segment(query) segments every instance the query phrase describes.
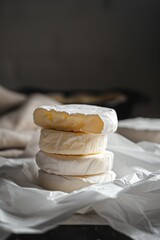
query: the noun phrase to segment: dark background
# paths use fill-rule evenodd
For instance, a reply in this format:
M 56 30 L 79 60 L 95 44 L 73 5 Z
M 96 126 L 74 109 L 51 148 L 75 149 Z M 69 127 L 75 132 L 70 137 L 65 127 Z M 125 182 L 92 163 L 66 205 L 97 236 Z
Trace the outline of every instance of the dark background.
M 0 84 L 10 89 L 15 90 L 25 88 L 39 88 L 56 91 L 59 90 L 63 91 L 85 89 L 90 91 L 95 90 L 101 91 L 105 89 L 120 88 L 132 90 L 149 97 L 150 101 L 145 103 L 136 105 L 133 116 L 156 117 L 160 117 L 160 19 L 160 0 L 154 0 L 67 0 L 0 0 Z

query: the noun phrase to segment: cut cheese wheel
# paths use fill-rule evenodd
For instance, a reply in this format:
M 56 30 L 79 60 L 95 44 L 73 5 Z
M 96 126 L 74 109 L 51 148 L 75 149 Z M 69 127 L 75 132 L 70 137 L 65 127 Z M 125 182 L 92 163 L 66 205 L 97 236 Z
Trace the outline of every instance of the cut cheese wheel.
M 102 152 L 106 149 L 107 145 L 107 135 L 94 134 L 90 133 L 91 134 L 70 132 L 51 130 L 53 129 L 41 129 L 40 139 L 39 144 L 40 149 L 45 152 L 50 153 L 62 154 L 67 155 L 81 155 L 92 154 Z
M 96 175 L 92 176 L 85 176 L 81 177 L 71 176 L 65 176 L 46 173 L 45 171 L 41 170 L 39 170 L 38 180 L 39 186 L 40 186 L 45 189 L 50 190 L 56 191 L 71 192 L 75 190 L 78 190 L 83 188 L 94 184 L 98 184 L 106 182 L 112 181 L 116 178 L 116 174 L 112 171 L 109 171 L 103 174 Z
M 39 126 L 45 128 L 51 128 L 51 129 L 67 131 L 92 133 L 99 134 L 105 134 L 115 132 L 118 124 L 117 115 L 114 109 L 97 106 L 93 105 L 79 104 L 68 104 L 66 105 L 45 106 L 41 106 L 35 109 L 34 114 L 34 122 Z
M 93 175 L 106 172 L 111 170 L 113 165 L 113 160 L 114 156 L 112 152 L 108 151 L 103 152 L 98 154 L 86 155 L 76 155 L 78 156 L 72 155 L 73 156 L 64 155 L 50 154 L 39 151 L 36 155 L 36 162 L 39 168 L 44 170 L 45 172 L 52 173 L 59 175 Z

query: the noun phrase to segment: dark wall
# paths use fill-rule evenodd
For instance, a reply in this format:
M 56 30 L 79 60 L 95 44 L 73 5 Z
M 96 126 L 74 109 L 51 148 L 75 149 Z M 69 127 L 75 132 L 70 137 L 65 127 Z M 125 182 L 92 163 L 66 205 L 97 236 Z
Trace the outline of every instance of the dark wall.
M 160 116 L 160 25 L 160 0 L 135 0 L 131 1 L 125 0 L 41 0 L 0 0 L 0 83 L 3 85 L 12 89 L 17 89 L 23 87 L 41 87 L 47 89 L 59 90 L 96 89 L 105 89 L 117 87 L 127 88 L 139 91 L 150 96 L 152 101 L 149 105 L 137 107 L 137 114 L 145 116 Z

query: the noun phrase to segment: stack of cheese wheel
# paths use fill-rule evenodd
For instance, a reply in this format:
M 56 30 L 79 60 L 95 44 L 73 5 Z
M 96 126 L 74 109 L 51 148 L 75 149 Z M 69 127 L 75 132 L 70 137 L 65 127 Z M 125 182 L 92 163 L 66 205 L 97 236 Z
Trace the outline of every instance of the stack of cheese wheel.
M 41 106 L 35 109 L 34 114 L 34 120 L 35 124 L 41 127 L 41 131 L 39 144 L 40 150 L 36 155 L 36 162 L 39 168 L 39 185 L 44 188 L 49 190 L 69 192 L 94 184 L 101 183 L 114 180 L 116 176 L 112 170 L 114 154 L 107 150 L 107 140 L 109 134 L 116 131 L 118 122 L 115 110 L 111 109 L 92 105 L 78 104 L 69 104 L 67 105 L 45 106 Z

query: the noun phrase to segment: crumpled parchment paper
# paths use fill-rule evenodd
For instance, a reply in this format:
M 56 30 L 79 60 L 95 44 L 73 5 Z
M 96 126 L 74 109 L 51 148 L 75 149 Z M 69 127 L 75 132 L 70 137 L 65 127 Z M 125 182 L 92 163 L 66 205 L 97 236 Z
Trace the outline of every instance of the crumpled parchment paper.
M 116 133 L 110 135 L 108 145 L 108 149 L 114 153 L 114 162 L 113 169 L 117 175 L 116 180 L 108 183 L 93 185 L 80 190 L 69 193 L 43 190 L 37 184 L 37 166 L 34 158 L 26 158 L 14 159 L 0 158 L 0 233 L 1 239 L 5 239 L 12 233 L 41 233 L 53 228 L 67 221 L 74 214 L 84 215 L 91 210 L 95 212 L 95 224 L 97 224 L 96 219 L 96 215 L 104 220 L 104 224 L 108 224 L 115 229 L 137 240 L 156 240 L 160 239 L 160 144 L 147 142 L 134 143 Z

